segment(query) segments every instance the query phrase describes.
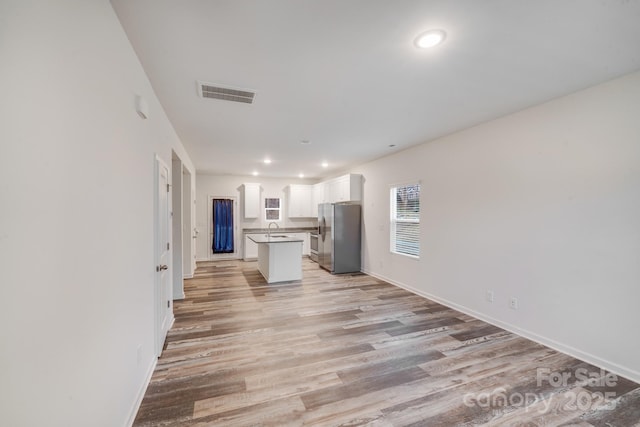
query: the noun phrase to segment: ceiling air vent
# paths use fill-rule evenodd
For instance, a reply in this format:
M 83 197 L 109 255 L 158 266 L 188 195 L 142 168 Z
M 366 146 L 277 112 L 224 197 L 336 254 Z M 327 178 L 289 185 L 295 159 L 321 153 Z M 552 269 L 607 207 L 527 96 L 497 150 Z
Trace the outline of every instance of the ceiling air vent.
M 245 103 L 252 104 L 256 93 L 252 91 L 225 87 L 208 83 L 198 82 L 198 90 L 201 97 L 215 99 Z

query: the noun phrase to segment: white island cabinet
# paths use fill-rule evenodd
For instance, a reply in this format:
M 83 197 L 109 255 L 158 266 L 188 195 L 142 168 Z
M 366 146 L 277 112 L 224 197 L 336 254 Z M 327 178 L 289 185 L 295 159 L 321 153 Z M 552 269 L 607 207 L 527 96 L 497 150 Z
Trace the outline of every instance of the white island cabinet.
M 303 241 L 302 252 L 302 256 L 309 256 L 310 254 L 310 244 L 309 246 L 310 238 L 310 233 L 308 232 L 297 232 L 295 233 L 287 233 L 287 236 L 291 237 L 295 237 Z
M 268 283 L 273 283 L 300 280 L 302 279 L 302 253 L 303 239 L 297 237 L 278 235 L 269 237 L 268 235 L 246 235 L 249 239 L 258 244 L 258 269 Z

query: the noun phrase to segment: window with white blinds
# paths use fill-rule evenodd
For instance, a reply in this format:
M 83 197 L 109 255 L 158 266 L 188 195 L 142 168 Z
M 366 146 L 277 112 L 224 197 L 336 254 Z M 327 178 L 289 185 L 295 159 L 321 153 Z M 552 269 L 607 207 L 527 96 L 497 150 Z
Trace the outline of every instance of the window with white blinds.
M 391 252 L 415 257 L 419 257 L 420 251 L 419 239 L 420 231 L 420 183 L 397 186 L 392 187 L 390 192 L 391 232 Z

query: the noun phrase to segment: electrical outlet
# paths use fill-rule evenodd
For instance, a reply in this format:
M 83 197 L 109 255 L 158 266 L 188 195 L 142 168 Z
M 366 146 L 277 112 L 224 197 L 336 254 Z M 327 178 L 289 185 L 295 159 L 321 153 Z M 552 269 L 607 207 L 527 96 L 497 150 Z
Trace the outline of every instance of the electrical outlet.
M 487 290 L 486 293 L 486 300 L 489 302 L 493 302 L 494 300 L 494 292 L 491 290 Z
M 510 300 L 510 308 L 515 310 L 518 309 L 518 299 L 514 297 L 513 296 Z

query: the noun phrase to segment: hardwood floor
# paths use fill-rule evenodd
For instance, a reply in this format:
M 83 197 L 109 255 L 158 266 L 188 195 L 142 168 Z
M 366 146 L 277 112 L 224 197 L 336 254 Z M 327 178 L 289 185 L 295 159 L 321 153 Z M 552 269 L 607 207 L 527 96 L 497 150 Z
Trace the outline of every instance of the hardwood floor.
M 176 321 L 136 418 L 135 426 L 301 426 L 477 426 L 640 426 L 640 385 L 620 377 L 615 377 L 590 365 L 363 274 L 331 276 L 306 259 L 302 282 L 266 285 L 254 262 L 232 261 L 200 263 L 193 279 L 185 281 L 186 300 L 175 302 Z

